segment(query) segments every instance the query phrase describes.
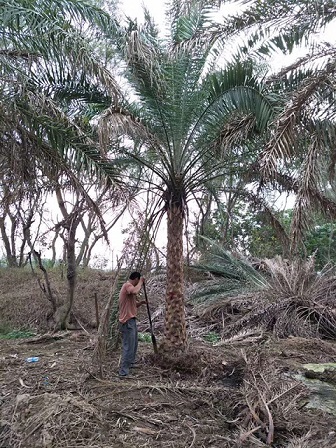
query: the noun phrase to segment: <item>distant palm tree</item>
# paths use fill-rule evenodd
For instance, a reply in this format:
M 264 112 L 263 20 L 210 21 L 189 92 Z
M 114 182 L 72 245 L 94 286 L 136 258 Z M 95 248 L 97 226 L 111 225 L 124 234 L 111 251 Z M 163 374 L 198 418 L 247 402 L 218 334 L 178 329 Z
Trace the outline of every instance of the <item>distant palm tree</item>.
M 51 191 L 65 174 L 70 181 L 67 185 L 79 192 L 99 216 L 98 208 L 89 197 L 79 179 L 81 171 L 89 173 L 99 182 L 102 164 L 110 182 L 117 180 L 117 171 L 111 163 L 107 164 L 101 156 L 97 139 L 89 122 L 92 112 L 87 110 L 87 101 L 110 104 L 117 99 L 120 91 L 113 77 L 100 61 L 100 55 L 95 53 L 94 43 L 100 37 L 113 31 L 114 23 L 110 16 L 100 9 L 82 0 L 61 0 L 56 2 L 49 0 L 10 0 L 0 3 L 0 164 L 1 183 L 9 184 L 15 192 L 15 185 L 19 185 L 23 196 L 34 195 L 34 191 L 42 188 Z M 68 219 L 68 265 L 69 303 L 65 305 L 63 315 L 55 313 L 56 324 L 62 326 L 66 325 L 73 301 L 76 273 L 74 250 L 74 240 L 75 220 Z M 0 197 L 0 208 L 14 200 L 7 196 Z M 73 236 L 71 247 L 70 242 L 71 231 Z
M 263 176 L 262 182 L 282 182 L 282 187 L 294 193 L 297 197 L 292 224 L 292 250 L 295 251 L 310 223 L 309 212 L 312 208 L 321 210 L 333 220 L 336 216 L 335 187 L 335 173 L 336 155 L 335 151 L 336 131 L 336 89 L 335 85 L 336 71 L 336 41 L 323 42 L 323 32 L 327 25 L 336 24 L 336 0 L 318 0 L 313 2 L 309 0 L 249 0 L 230 2 L 239 5 L 239 10 L 234 17 L 226 18 L 224 23 L 209 31 L 210 38 L 223 45 L 236 35 L 244 36 L 246 44 L 240 47 L 240 53 L 243 58 L 252 57 L 268 63 L 268 56 L 272 56 L 282 61 L 283 67 L 279 72 L 268 77 L 267 83 L 282 92 L 281 109 L 269 127 L 270 132 L 259 160 L 259 169 Z M 296 61 L 287 66 L 282 54 L 289 54 L 299 49 L 301 54 Z M 204 0 L 203 4 L 212 4 L 211 0 Z
M 183 245 L 183 228 L 189 201 L 199 193 L 214 187 L 214 182 L 224 176 L 228 170 L 226 159 L 228 142 L 258 132 L 263 133 L 274 113 L 272 101 L 267 95 L 254 72 L 252 64 L 234 63 L 219 71 L 214 66 L 215 52 L 206 32 L 210 21 L 209 10 L 200 9 L 199 2 L 189 1 L 186 10 L 182 2 L 173 1 L 169 16 L 171 22 L 170 35 L 167 39 L 162 40 L 147 13 L 145 25 L 141 28 L 131 22 L 119 47 L 125 49 L 123 56 L 126 63 L 126 75 L 132 89 L 132 97 L 117 108 L 111 107 L 105 111 L 100 122 L 100 132 L 103 144 L 108 148 L 113 142 L 113 138 L 127 135 L 136 144 L 122 153 L 142 166 L 142 179 L 146 181 L 146 173 L 154 173 L 157 180 L 150 183 L 149 187 L 158 192 L 158 215 L 167 214 L 167 278 L 165 332 L 166 346 L 184 348 L 186 341 L 186 327 L 184 302 Z M 233 117 L 240 121 L 240 131 L 232 136 L 227 128 L 229 120 Z
M 46 173 L 54 174 L 56 163 L 63 169 L 80 159 L 73 154 L 82 154 L 82 161 L 89 168 L 94 169 L 90 159 L 95 160 L 95 167 L 99 166 L 98 152 L 92 151 L 90 147 L 95 146 L 90 138 L 90 127 L 82 128 L 74 119 L 81 106 L 81 102 L 105 98 L 108 103 L 118 95 L 118 87 L 110 73 L 101 63 L 93 45 L 94 39 L 113 28 L 113 21 L 105 12 L 82 0 L 41 1 L 9 0 L 0 4 L 0 128 L 2 140 L 1 158 L 14 166 L 21 180 L 30 181 L 34 176 L 36 165 Z M 69 103 L 63 102 L 66 96 L 73 101 L 68 115 Z M 68 174 L 76 181 L 75 174 L 68 169 Z M 14 157 L 11 163 L 10 157 Z

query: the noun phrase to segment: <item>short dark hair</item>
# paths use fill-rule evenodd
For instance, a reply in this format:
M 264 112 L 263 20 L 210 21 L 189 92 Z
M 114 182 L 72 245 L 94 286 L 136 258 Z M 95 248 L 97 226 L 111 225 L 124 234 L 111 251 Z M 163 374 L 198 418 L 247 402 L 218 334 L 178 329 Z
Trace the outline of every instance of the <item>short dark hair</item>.
M 135 271 L 131 273 L 129 277 L 130 280 L 140 279 L 141 278 L 141 274 L 139 272 Z

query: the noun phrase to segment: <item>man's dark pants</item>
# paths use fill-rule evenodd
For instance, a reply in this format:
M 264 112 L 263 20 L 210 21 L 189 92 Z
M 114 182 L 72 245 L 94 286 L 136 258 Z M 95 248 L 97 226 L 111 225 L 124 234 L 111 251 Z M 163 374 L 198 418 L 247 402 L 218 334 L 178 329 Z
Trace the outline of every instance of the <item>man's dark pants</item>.
M 119 375 L 124 376 L 128 375 L 130 367 L 134 364 L 137 350 L 138 346 L 138 334 L 136 320 L 135 318 L 131 318 L 125 323 L 120 325 L 120 329 L 122 336 L 122 357 L 120 366 Z

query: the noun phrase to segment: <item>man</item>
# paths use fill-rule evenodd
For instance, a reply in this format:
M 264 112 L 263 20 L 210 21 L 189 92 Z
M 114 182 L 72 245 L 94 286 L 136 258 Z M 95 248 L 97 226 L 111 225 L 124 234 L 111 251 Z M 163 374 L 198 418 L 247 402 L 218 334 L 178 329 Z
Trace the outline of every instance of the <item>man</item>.
M 124 377 L 128 375 L 130 369 L 135 362 L 138 344 L 138 334 L 136 321 L 137 311 L 138 307 L 146 303 L 146 301 L 137 302 L 137 294 L 141 290 L 144 280 L 139 272 L 132 272 L 129 277 L 128 281 L 121 288 L 119 296 L 119 320 L 120 330 L 122 334 L 122 356 L 119 373 L 119 376 Z

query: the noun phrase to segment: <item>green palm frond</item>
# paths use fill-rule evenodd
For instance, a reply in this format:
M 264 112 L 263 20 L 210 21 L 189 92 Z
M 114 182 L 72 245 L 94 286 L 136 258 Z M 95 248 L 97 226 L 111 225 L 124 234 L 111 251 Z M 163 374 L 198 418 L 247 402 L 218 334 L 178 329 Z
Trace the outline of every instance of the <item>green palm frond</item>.
M 15 127 L 19 126 L 21 131 L 33 138 L 37 146 L 42 152 L 46 150 L 45 157 L 51 161 L 53 156 L 56 162 L 61 159 L 63 165 L 67 164 L 67 171 L 71 170 L 78 171 L 84 170 L 93 175 L 98 179 L 102 179 L 103 172 L 111 182 L 117 182 L 119 169 L 113 162 L 103 157 L 97 143 L 92 139 L 93 135 L 82 129 L 50 98 L 44 96 L 36 92 L 31 92 L 25 97 L 20 97 L 15 103 L 16 110 L 21 114 L 18 118 L 21 122 Z
M 45 36 L 49 39 L 50 46 L 56 43 L 65 36 L 65 29 L 64 25 L 67 24 L 69 30 L 73 29 L 71 23 L 76 23 L 86 27 L 88 31 L 98 28 L 104 32 L 111 32 L 115 27 L 115 23 L 107 13 L 90 3 L 80 0 L 58 0 L 51 2 L 47 0 L 38 1 L 34 0 L 28 2 L 24 0 L 9 0 L 0 4 L 0 14 L 3 37 L 3 45 L 15 41 L 16 47 L 41 46 L 38 48 L 47 50 Z M 34 36 L 37 36 L 43 40 L 34 42 Z
M 34 155 L 35 163 L 46 163 L 46 167 L 58 166 L 76 181 L 75 171 L 86 170 L 100 181 L 103 175 L 111 182 L 119 182 L 117 164 L 102 156 L 96 137 L 89 123 L 93 110 L 86 107 L 87 102 L 105 107 L 116 101 L 120 94 L 118 86 L 113 76 L 100 61 L 99 55 L 94 51 L 95 39 L 104 34 L 114 33 L 116 26 L 115 21 L 104 11 L 84 1 L 61 0 L 53 2 L 39 1 L 11 0 L 0 5 L 1 41 L 0 62 L 1 80 L 0 93 L 1 115 L 6 126 L 11 127 L 10 115 L 14 114 L 15 129 L 28 140 L 34 142 L 37 148 Z
M 205 272 L 209 272 L 214 276 L 231 279 L 246 283 L 254 284 L 261 287 L 264 283 L 264 279 L 248 262 L 234 256 L 219 244 L 203 236 L 201 238 L 209 244 L 209 251 L 207 252 L 203 261 L 199 261 L 197 265 L 192 267 L 198 270 Z
M 307 40 L 309 36 L 317 32 L 334 20 L 336 16 L 335 9 L 335 0 L 328 1 L 320 0 L 313 2 L 309 0 L 278 0 L 270 2 L 265 0 L 260 1 L 236 0 L 241 5 L 245 5 L 243 12 L 227 21 L 222 27 L 215 32 L 218 36 L 222 36 L 226 39 L 231 35 L 236 34 L 242 31 L 256 33 L 251 38 L 252 42 L 261 38 L 268 39 L 268 43 L 265 43 L 264 52 L 268 52 L 270 47 L 275 46 L 285 52 L 290 52 L 296 46 Z
M 42 82 L 50 85 L 56 79 L 60 85 L 65 78 L 71 79 L 82 64 L 87 74 L 96 79 L 114 97 L 119 94 L 118 86 L 108 70 L 100 63 L 95 55 L 94 47 L 89 43 L 88 36 L 90 32 L 103 33 L 116 29 L 116 25 L 105 12 L 83 1 L 56 1 L 51 3 L 46 1 L 28 3 L 23 0 L 11 0 L 0 5 L 1 43 L 0 56 L 1 72 L 11 74 L 3 77 L 9 84 L 17 82 L 25 83 L 30 82 L 38 85 Z M 85 27 L 86 38 L 84 38 L 79 27 L 71 17 L 80 21 L 80 26 Z
M 200 237 L 209 244 L 209 249 L 205 255 L 203 260 L 192 266 L 193 270 L 209 275 L 209 279 L 201 280 L 197 283 L 197 288 L 191 292 L 191 302 L 204 308 L 213 307 L 215 304 L 222 303 L 234 296 L 238 296 L 262 289 L 268 284 L 265 278 L 260 274 L 247 262 L 235 256 L 226 250 L 219 244 L 205 237 Z
M 245 132 L 245 134 L 252 130 L 252 122 L 254 131 L 260 133 L 264 131 L 274 116 L 276 102 L 262 88 L 262 80 L 258 80 L 253 74 L 250 63 L 244 66 L 240 63 L 228 67 L 228 69 L 218 74 L 211 74 L 207 80 L 209 91 L 209 107 L 202 121 L 204 128 L 205 141 L 209 144 L 212 140 L 219 139 L 223 144 L 227 146 L 230 139 L 238 129 L 238 133 Z M 236 121 L 238 127 L 232 128 L 232 120 Z M 223 138 L 228 136 L 228 140 Z M 229 133 L 229 128 L 232 133 Z

